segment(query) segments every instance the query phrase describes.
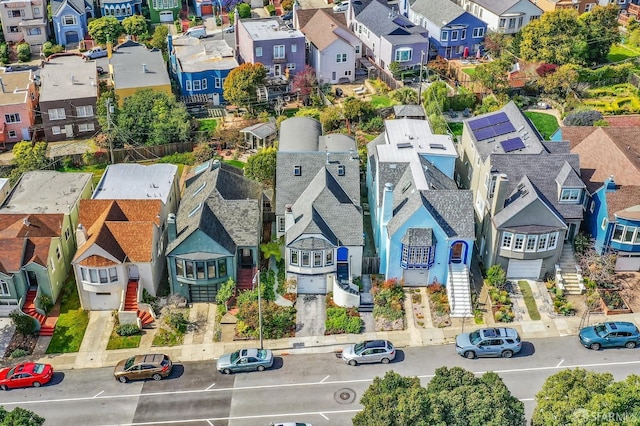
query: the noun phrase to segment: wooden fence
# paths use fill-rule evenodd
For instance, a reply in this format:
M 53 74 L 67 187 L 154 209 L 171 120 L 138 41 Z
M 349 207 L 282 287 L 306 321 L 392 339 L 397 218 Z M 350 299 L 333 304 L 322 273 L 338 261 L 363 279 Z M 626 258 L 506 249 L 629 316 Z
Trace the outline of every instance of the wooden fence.
M 362 257 L 362 274 L 377 274 L 381 272 L 379 270 L 380 266 L 380 257 Z
M 194 141 L 182 142 L 151 146 L 129 147 L 117 149 L 113 149 L 113 158 L 115 163 L 134 162 L 153 160 L 161 158 L 168 155 L 184 152 L 191 152 L 197 143 Z M 111 162 L 111 156 L 108 150 L 102 149 L 92 153 L 77 154 L 56 156 L 52 158 L 52 163 L 58 163 L 64 158 L 71 158 L 74 164 L 79 165 L 87 165 Z

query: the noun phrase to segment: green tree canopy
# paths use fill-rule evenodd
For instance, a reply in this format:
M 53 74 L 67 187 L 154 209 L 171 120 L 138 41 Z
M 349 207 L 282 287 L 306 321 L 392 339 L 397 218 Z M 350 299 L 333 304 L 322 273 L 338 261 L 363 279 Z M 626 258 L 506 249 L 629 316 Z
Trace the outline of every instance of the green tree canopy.
M 88 31 L 91 37 L 97 42 L 104 45 L 109 41 L 116 43 L 118 38 L 124 31 L 122 25 L 118 19 L 112 16 L 106 16 L 90 21 L 88 25 Z
M 15 144 L 12 150 L 14 157 L 13 162 L 15 166 L 12 170 L 10 176 L 11 183 L 15 183 L 23 173 L 30 171 L 43 169 L 49 162 L 46 155 L 47 147 L 47 142 L 39 142 L 35 143 L 30 141 L 23 141 Z
M 589 65 L 595 65 L 608 62 L 607 57 L 613 44 L 619 43 L 621 37 L 617 20 L 620 9 L 616 4 L 610 4 L 605 7 L 597 7 L 590 11 L 579 16 L 578 20 L 583 30 L 585 38 L 581 54 L 584 64 Z
M 167 52 L 167 43 L 168 27 L 165 25 L 159 25 L 155 27 L 152 38 L 151 37 L 150 45 L 155 48 L 159 49 L 163 52 Z
M 143 15 L 133 15 L 123 19 L 122 24 L 123 29 L 126 34 L 138 36 L 148 33 L 148 28 L 146 20 Z
M 266 69 L 261 63 L 245 63 L 231 70 L 224 82 L 223 86 L 225 99 L 230 103 L 239 106 L 248 106 L 257 99 L 256 91 L 258 86 L 262 84 L 266 77 Z
M 274 147 L 269 147 L 267 148 L 261 149 L 255 154 L 249 157 L 245 166 L 244 171 L 245 176 L 261 183 L 268 187 L 273 187 L 275 179 L 276 163 L 276 157 L 277 149 Z
M 33 412 L 16 406 L 12 411 L 7 411 L 4 407 L 0 406 L 0 426 L 40 426 L 45 423 L 45 419 Z
M 502 57 L 484 64 L 480 65 L 475 68 L 476 72 L 475 77 L 482 85 L 493 92 L 504 92 L 510 87 L 508 79 L 508 72 L 511 68 L 512 62 L 505 57 Z
M 390 94 L 391 98 L 401 104 L 406 105 L 418 105 L 418 96 L 416 91 L 408 87 L 404 87 L 393 91 Z
M 362 100 L 353 97 L 349 97 L 342 105 L 343 111 L 342 111 L 345 118 L 350 121 L 360 122 L 369 118 L 374 114 L 374 109 L 370 102 L 366 102 Z

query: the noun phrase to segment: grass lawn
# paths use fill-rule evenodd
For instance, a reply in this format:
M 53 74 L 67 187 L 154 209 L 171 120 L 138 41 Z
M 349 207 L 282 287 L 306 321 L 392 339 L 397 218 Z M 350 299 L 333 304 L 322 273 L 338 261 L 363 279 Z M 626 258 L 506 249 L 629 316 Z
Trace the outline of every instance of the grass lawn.
M 527 281 L 518 281 L 518 285 L 523 296 L 524 301 L 528 311 L 529 315 L 532 320 L 540 320 L 541 317 L 539 312 L 529 284 Z
M 244 169 L 245 165 L 245 163 L 241 161 L 237 160 L 224 160 L 224 162 L 240 169 Z
M 530 119 L 536 128 L 541 134 L 545 140 L 549 140 L 551 135 L 560 127 L 555 116 L 550 114 L 535 112 L 525 111 L 525 115 Z
M 198 120 L 199 124 L 199 131 L 208 131 L 213 132 L 216 130 L 217 124 L 217 119 L 200 119 L 202 120 Z
M 64 285 L 63 293 L 61 299 L 60 314 L 50 343 L 46 351 L 47 354 L 60 353 L 69 353 L 78 351 L 82 342 L 89 320 L 88 312 L 81 309 L 77 288 L 72 274 Z
M 476 74 L 476 68 L 474 67 L 472 68 L 463 68 L 462 70 L 463 72 L 471 77 L 474 77 Z
M 630 46 L 621 44 L 617 44 L 612 46 L 609 53 L 607 57 L 610 62 L 617 62 L 636 57 L 640 55 L 640 50 Z
M 126 336 L 122 336 L 118 335 L 116 331 L 116 327 L 114 327 L 110 336 L 107 346 L 106 350 L 123 349 L 137 348 L 139 347 L 142 335 Z
M 461 136 L 463 132 L 463 123 L 461 122 L 449 122 L 448 125 L 454 136 Z
M 107 166 L 106 162 L 105 164 L 98 164 L 94 165 L 84 166 L 80 168 L 70 167 L 62 167 L 57 169 L 58 171 L 65 172 L 73 172 L 92 173 L 93 177 L 92 179 L 95 187 L 98 184 Z
M 373 95 L 371 98 L 371 103 L 372 105 L 375 109 L 387 107 L 394 105 L 394 101 L 387 97 L 378 95 Z

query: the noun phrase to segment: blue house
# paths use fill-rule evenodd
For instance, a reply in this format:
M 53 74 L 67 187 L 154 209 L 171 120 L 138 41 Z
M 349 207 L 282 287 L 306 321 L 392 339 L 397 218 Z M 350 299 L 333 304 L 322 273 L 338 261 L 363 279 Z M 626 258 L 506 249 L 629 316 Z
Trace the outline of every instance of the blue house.
M 87 26 L 88 19 L 94 17 L 94 9 L 93 2 L 89 2 L 85 0 L 51 0 L 51 10 L 54 30 L 56 39 L 58 44 L 65 46 L 77 43 L 85 38 L 88 31 Z
M 230 71 L 238 66 L 233 49 L 223 40 L 198 39 L 193 37 L 173 37 L 168 35 L 168 49 L 170 53 L 170 71 L 172 75 L 179 83 L 181 95 L 187 103 L 192 102 L 207 102 L 217 105 L 224 103 L 223 92 L 223 83 Z
M 100 5 L 101 16 L 112 16 L 121 21 L 125 18 L 135 15 L 142 14 L 142 0 L 104 0 L 99 3 Z
M 439 55 L 447 59 L 454 59 L 477 55 L 487 30 L 487 24 L 483 21 L 465 10 L 450 0 L 401 0 L 399 4 L 400 11 L 414 23 L 427 29 L 430 37 L 430 57 Z
M 612 252 L 617 254 L 616 271 L 640 271 L 640 165 L 637 160 L 640 150 L 640 130 L 636 127 L 562 127 L 562 138 L 571 142 L 571 152 L 579 154 L 583 180 L 588 193 L 584 203 L 586 219 L 583 225 L 595 240 L 595 248 L 599 253 Z
M 450 136 L 433 134 L 427 120 L 400 119 L 385 121 L 385 132 L 368 144 L 367 187 L 374 241 L 380 260 L 380 271 L 387 279 L 394 278 L 403 280 L 405 286 L 422 286 L 434 283 L 446 285 L 453 316 L 469 316 L 471 312 L 469 273 L 475 236 L 474 227 L 473 199 L 471 191 L 458 189 L 453 177 L 457 153 Z

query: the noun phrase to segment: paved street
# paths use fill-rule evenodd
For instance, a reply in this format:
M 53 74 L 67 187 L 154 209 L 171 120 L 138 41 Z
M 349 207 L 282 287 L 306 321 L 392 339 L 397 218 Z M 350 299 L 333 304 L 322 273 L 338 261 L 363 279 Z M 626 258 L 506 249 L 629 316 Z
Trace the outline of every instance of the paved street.
M 359 400 L 373 378 L 393 369 L 403 375 L 420 377 L 425 386 L 439 366 L 460 366 L 479 374 L 493 370 L 501 376 L 514 395 L 524 401 L 528 419 L 534 407 L 534 397 L 547 377 L 565 368 L 580 367 L 599 372 L 610 371 L 618 381 L 633 373 L 640 373 L 639 349 L 617 349 L 595 352 L 582 348 L 575 336 L 526 340 L 522 354 L 510 359 L 484 359 L 468 360 L 458 356 L 452 345 L 406 348 L 399 351 L 397 360 L 389 365 L 348 366 L 332 354 L 286 355 L 277 358 L 274 368 L 261 373 L 245 373 L 227 376 L 216 373 L 213 361 L 178 363 L 169 379 L 158 382 L 151 381 L 122 384 L 114 381 L 111 368 L 57 371 L 52 384 L 39 388 L 21 389 L 3 393 L 3 404 L 9 409 L 17 405 L 32 410 L 45 417 L 48 425 L 105 425 L 109 424 L 162 425 L 167 424 L 252 426 L 265 425 L 272 421 L 306 421 L 318 425 L 349 425 L 354 414 L 360 409 Z

